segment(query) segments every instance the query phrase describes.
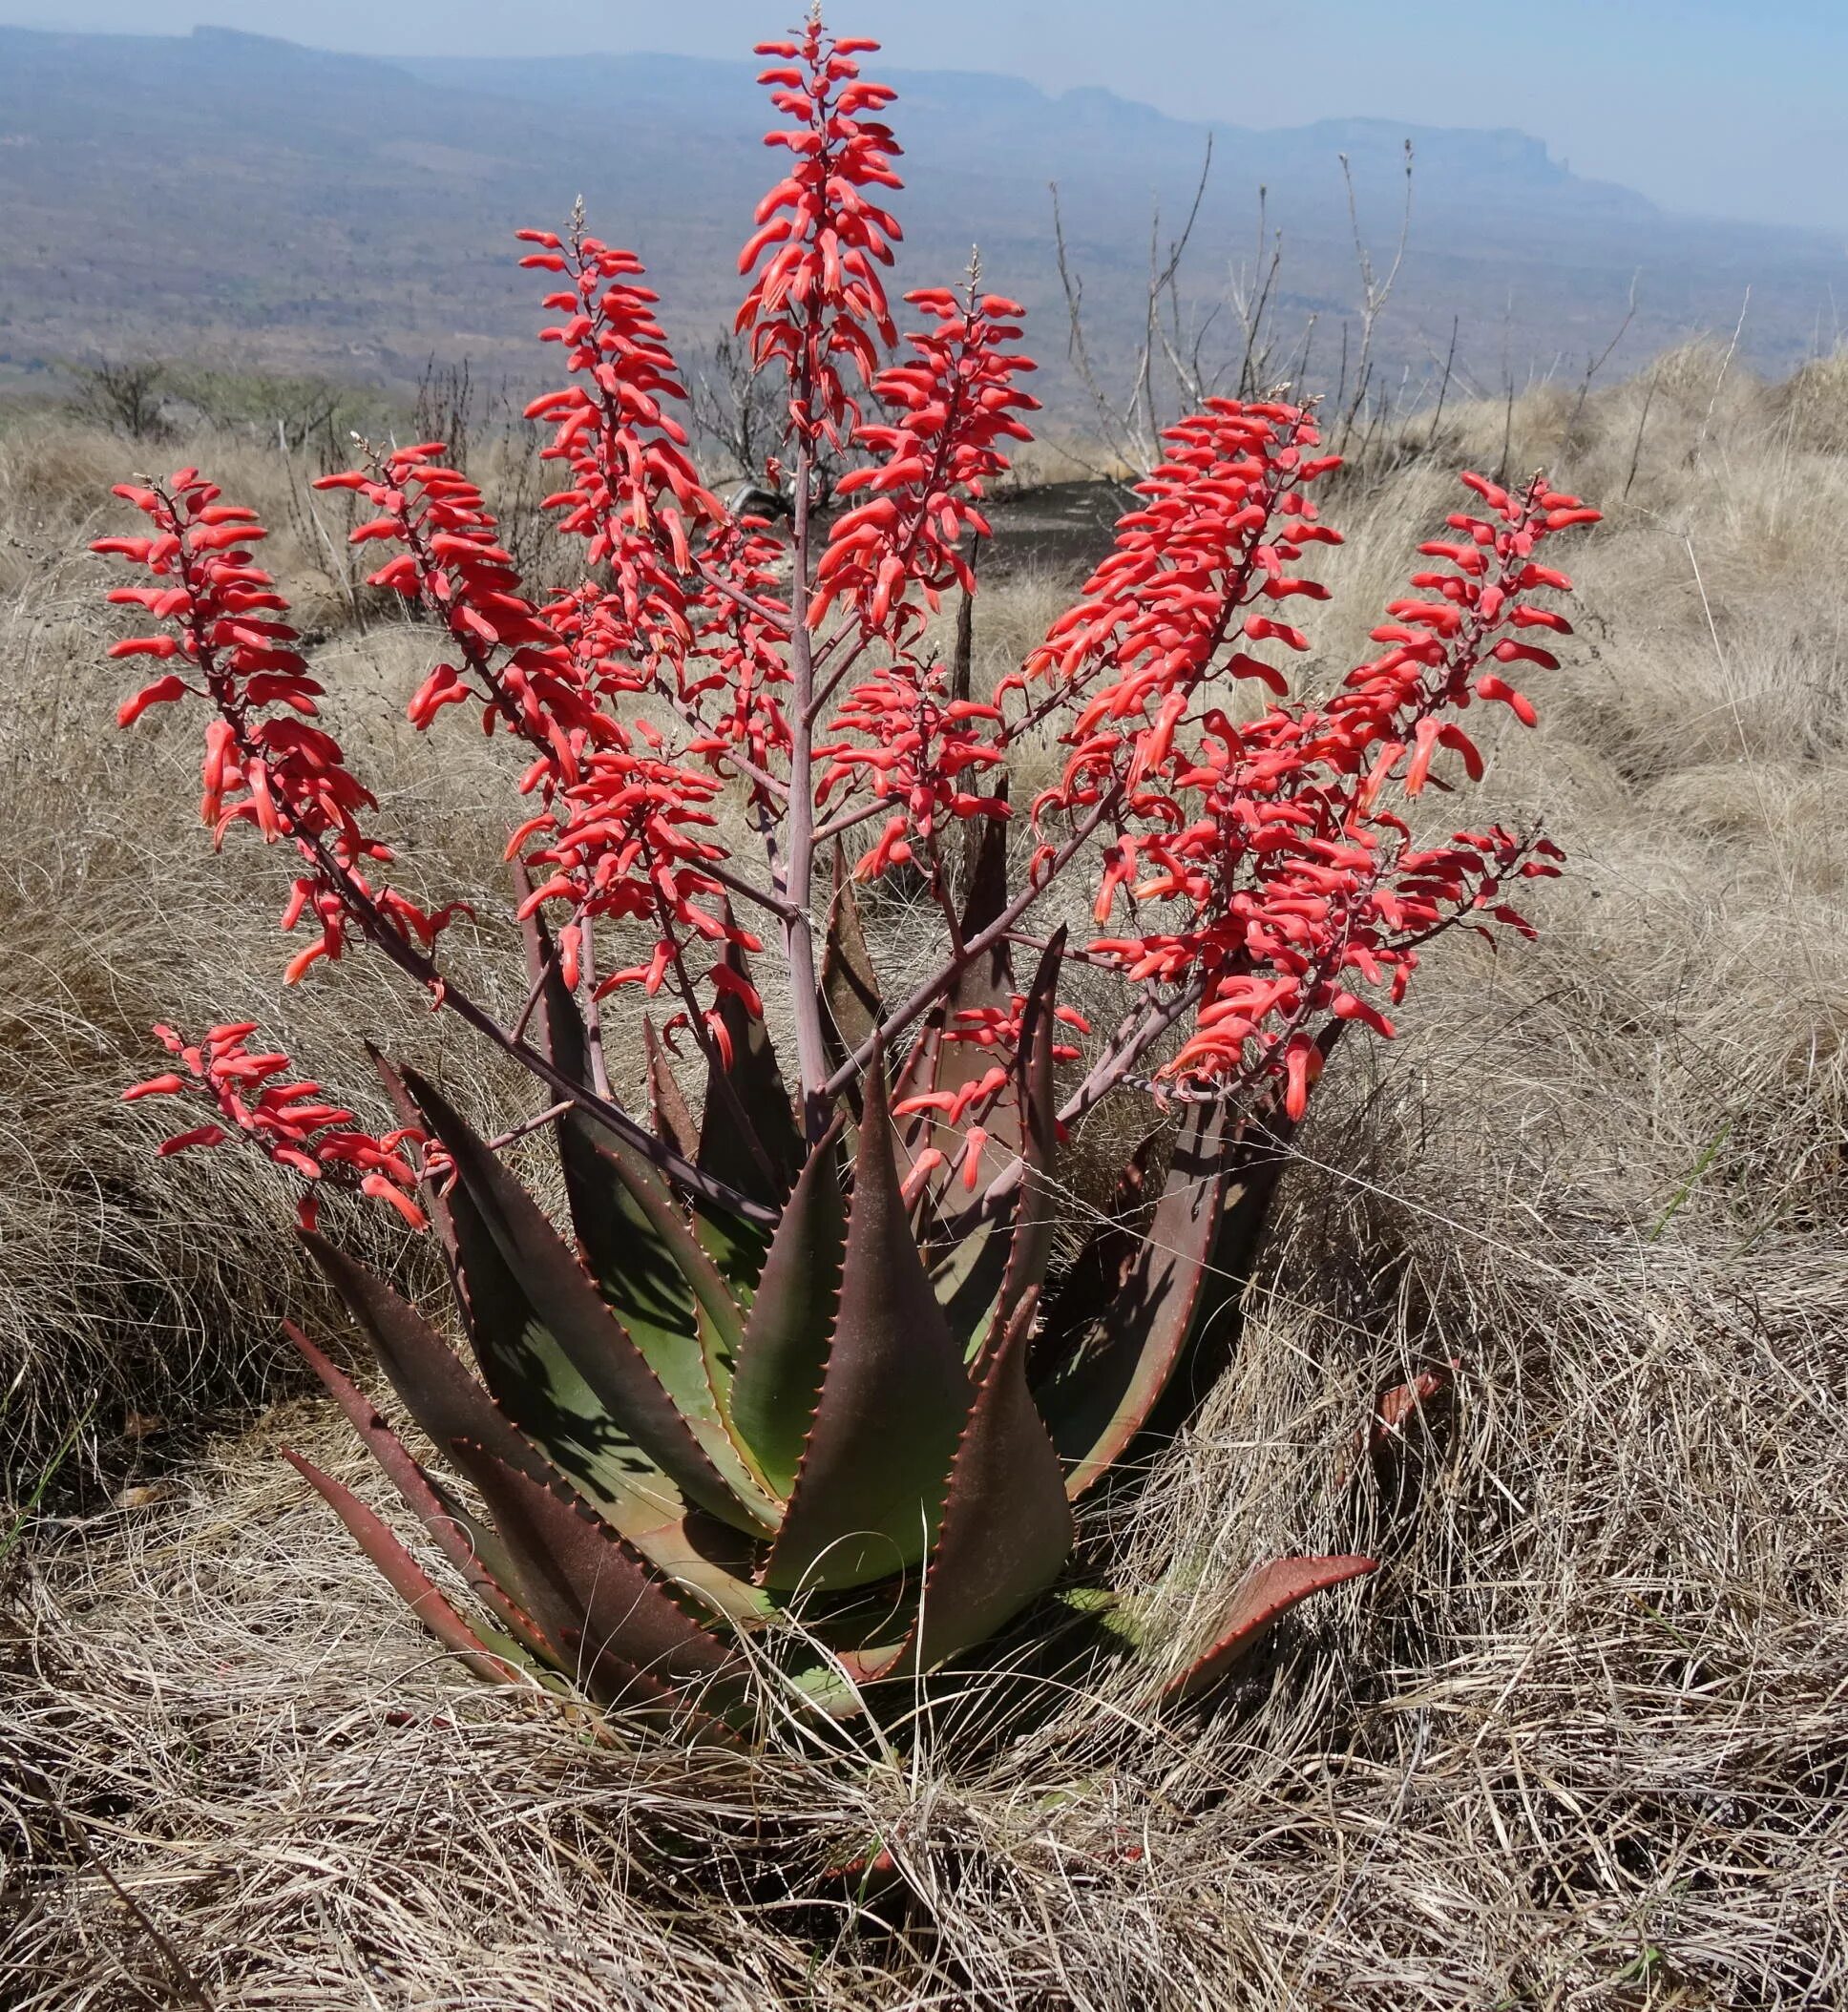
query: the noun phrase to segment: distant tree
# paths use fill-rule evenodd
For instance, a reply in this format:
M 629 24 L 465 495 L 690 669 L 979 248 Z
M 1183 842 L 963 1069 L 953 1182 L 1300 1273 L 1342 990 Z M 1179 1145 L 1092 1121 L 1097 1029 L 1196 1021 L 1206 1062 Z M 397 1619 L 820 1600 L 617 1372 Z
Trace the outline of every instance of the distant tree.
M 71 401 L 73 409 L 83 416 L 140 442 L 165 438 L 172 430 L 166 413 L 171 367 L 165 361 L 146 358 L 119 360 L 103 358 L 94 363 L 67 366 L 78 386 Z

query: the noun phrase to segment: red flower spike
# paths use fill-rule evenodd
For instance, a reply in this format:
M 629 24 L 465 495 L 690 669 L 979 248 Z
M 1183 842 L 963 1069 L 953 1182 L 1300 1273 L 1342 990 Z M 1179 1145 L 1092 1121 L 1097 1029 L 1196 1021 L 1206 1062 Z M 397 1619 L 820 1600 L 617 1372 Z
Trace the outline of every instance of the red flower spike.
M 251 823 L 267 843 L 288 838 L 307 867 L 284 920 L 289 929 L 311 906 L 322 932 L 317 943 L 291 961 L 286 974 L 291 982 L 317 958 L 341 956 L 351 912 L 342 884 L 365 901 L 388 900 L 431 935 L 443 925 L 395 891 L 374 888 L 365 870 L 392 856 L 359 822 L 376 802 L 347 768 L 341 746 L 316 721 L 321 689 L 297 650 L 286 601 L 242 549 L 266 534 L 250 511 L 219 503 L 220 490 L 187 469 L 162 486 L 117 491 L 152 520 L 158 535 L 151 539 L 102 538 L 92 550 L 142 564 L 164 588 L 117 590 L 112 598 L 138 603 L 171 625 L 164 633 L 115 645 L 112 656 L 144 655 L 185 661 L 190 675 L 171 671 L 123 703 L 117 721 L 126 727 L 153 706 L 198 695 L 215 709 L 206 736 L 201 818 L 220 842 L 234 824 Z
M 1422 550 L 1450 567 L 1416 576 L 1441 598 L 1396 600 L 1375 639 L 1390 645 L 1320 709 L 1287 702 L 1237 728 L 1208 698 L 1216 680 L 1249 674 L 1251 660 L 1220 653 L 1239 609 L 1292 534 L 1269 530 L 1277 517 L 1301 526 L 1312 427 L 1295 408 L 1224 406 L 1169 435 L 1177 452 L 1142 489 L 1148 507 L 1124 518 L 1116 549 L 1028 667 L 1085 692 L 1063 780 L 1036 803 L 1035 817 L 1093 815 L 1107 824 L 1096 912 L 1102 924 L 1120 902 L 1165 905 L 1164 927 L 1146 933 L 1099 938 L 1089 949 L 1138 981 L 1197 993 L 1194 1030 L 1159 1075 L 1192 1092 L 1230 1095 L 1270 1075 L 1282 1077 L 1288 1115 L 1300 1116 L 1320 1058 L 1309 1029 L 1326 1017 L 1361 1020 L 1390 1037 L 1393 1023 L 1351 980 L 1402 996 L 1423 940 L 1478 914 L 1522 933 L 1527 922 L 1494 895 L 1501 881 L 1553 870 L 1536 859 L 1541 842 L 1498 828 L 1417 851 L 1402 821 L 1381 803 L 1389 784 L 1418 796 L 1440 755 L 1455 755 L 1472 781 L 1483 772 L 1479 748 L 1451 715 L 1476 697 L 1502 702 L 1529 725 L 1534 707 L 1484 663 L 1554 660 L 1502 633 L 1509 626 L 1566 626 L 1513 596 L 1564 577 L 1533 564 L 1533 549 L 1579 506 L 1550 505 L 1539 480 L 1518 497 L 1472 477 L 1501 524 L 1462 519 L 1470 543 L 1430 542 Z M 1245 617 L 1241 633 L 1297 646 L 1307 639 L 1264 617 Z
M 845 446 L 859 418 L 850 385 L 874 379 L 880 349 L 897 341 L 880 271 L 892 264 L 900 227 L 868 190 L 890 191 L 903 186 L 891 162 L 900 150 L 877 114 L 896 95 L 886 87 L 860 81 L 854 55 L 878 48 L 863 38 L 837 44 L 814 17 L 785 43 L 761 45 L 760 52 L 786 57 L 795 66 L 765 72 L 773 105 L 791 122 L 766 135 L 766 145 L 790 151 L 789 171 L 758 205 L 756 232 L 740 254 L 740 274 L 757 274 L 738 313 L 736 326 L 750 335 L 753 358 L 760 367 L 774 362 L 788 373 L 791 428 L 805 441 Z
M 413 1230 L 427 1227 L 425 1216 L 413 1198 L 420 1175 L 401 1148 L 422 1136 L 401 1128 L 380 1137 L 356 1128 L 353 1112 L 322 1100 L 316 1082 L 281 1080 L 290 1063 L 282 1053 L 249 1054 L 244 1044 L 254 1022 L 212 1028 L 203 1043 L 190 1044 L 173 1029 L 159 1025 L 153 1032 L 182 1068 L 162 1073 L 123 1092 L 124 1102 L 151 1097 L 178 1097 L 217 1113 L 215 1119 L 170 1137 L 156 1150 L 164 1158 L 194 1147 L 210 1148 L 240 1134 L 279 1166 L 310 1184 L 344 1187 L 388 1205 Z M 304 1221 L 312 1224 L 312 1190 L 303 1200 Z
M 961 548 L 965 537 L 987 536 L 990 527 L 977 507 L 986 484 L 1006 472 L 1010 463 L 998 443 L 1032 438 L 1017 414 L 1038 409 L 1038 403 L 1011 381 L 1033 363 L 1004 347 L 1019 339 L 1018 306 L 998 296 L 979 294 L 973 280 L 966 301 L 937 288 L 912 292 L 905 299 L 935 323 L 934 329 L 906 338 L 920 361 L 883 369 L 872 387 L 892 423 L 858 425 L 853 443 L 879 458 L 875 465 L 851 471 L 836 485 L 838 496 L 869 498 L 837 517 L 820 562 L 808 621 L 817 627 L 837 603 L 851 606 L 866 632 L 899 639 L 923 621 L 944 590 L 956 584 L 973 593 L 974 578 Z M 921 591 L 924 607 L 910 598 L 914 586 Z

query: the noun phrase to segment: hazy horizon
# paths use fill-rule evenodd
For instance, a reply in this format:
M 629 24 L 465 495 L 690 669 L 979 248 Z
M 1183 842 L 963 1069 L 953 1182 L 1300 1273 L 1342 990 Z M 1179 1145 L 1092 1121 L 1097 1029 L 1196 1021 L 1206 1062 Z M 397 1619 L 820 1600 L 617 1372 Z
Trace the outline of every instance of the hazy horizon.
M 1582 175 L 1627 184 L 1672 211 L 1848 233 L 1848 8 L 1823 0 L 1562 0 L 1530 18 L 1484 9 L 1467 15 L 1435 0 L 1402 0 L 1388 10 L 1363 0 L 1323 0 L 1311 41 L 1281 42 L 1252 0 L 1143 0 L 1128 38 L 1115 0 L 995 7 L 990 0 L 935 0 L 926 20 L 900 0 L 845 0 L 832 13 L 841 31 L 881 35 L 892 69 L 961 69 L 1019 77 L 1052 93 L 1095 84 L 1180 117 L 1260 128 L 1359 116 L 1424 126 L 1523 129 Z M 0 0 L 0 26 L 155 35 L 221 25 L 354 54 L 388 56 L 644 53 L 741 57 L 797 7 L 758 0 L 711 0 L 673 14 L 626 0 L 526 0 L 516 24 L 494 0 L 403 0 L 387 10 L 366 0 L 251 0 L 233 10 L 213 0 L 79 0 L 52 14 L 44 0 Z

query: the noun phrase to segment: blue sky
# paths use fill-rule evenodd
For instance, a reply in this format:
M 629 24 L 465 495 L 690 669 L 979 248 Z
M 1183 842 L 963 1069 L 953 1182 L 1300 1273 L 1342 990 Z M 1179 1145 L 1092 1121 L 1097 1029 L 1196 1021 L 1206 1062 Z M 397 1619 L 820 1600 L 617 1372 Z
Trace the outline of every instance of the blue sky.
M 1848 0 L 1319 0 L 1298 9 L 1249 0 L 834 0 L 839 30 L 882 35 L 892 66 L 976 69 L 1024 76 L 1052 90 L 1101 84 L 1180 115 L 1249 125 L 1294 124 L 1329 115 L 1365 115 L 1426 125 L 1518 126 L 1544 138 L 1579 172 L 1624 182 L 1676 209 L 1848 231 Z M 683 0 L 674 8 L 618 0 L 0 0 L 0 23 L 149 33 L 216 22 L 355 52 L 483 54 L 640 50 L 735 56 L 800 9 L 800 0 Z

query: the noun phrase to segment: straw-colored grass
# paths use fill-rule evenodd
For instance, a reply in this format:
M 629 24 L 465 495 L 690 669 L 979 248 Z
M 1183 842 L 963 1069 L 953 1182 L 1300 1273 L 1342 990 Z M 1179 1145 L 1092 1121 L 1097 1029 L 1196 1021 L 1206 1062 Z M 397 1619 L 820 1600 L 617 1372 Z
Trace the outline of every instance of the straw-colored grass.
M 1533 893 L 1536 946 L 1449 945 L 1415 986 L 1396 1044 L 1344 1048 L 1306 1136 L 1232 1375 L 1142 1499 L 1086 1535 L 1126 1582 L 1186 1561 L 1164 1633 L 1179 1652 L 1250 1561 L 1280 1548 L 1376 1550 L 1382 1572 L 1299 1616 L 1270 1657 L 1209 1706 L 1161 1716 L 1131 1667 L 1082 1669 L 1071 1691 L 946 1680 L 904 1750 L 863 1731 L 744 1761 L 587 1749 L 566 1724 L 476 1690 L 436 1657 L 274 1454 L 284 1437 L 353 1478 L 362 1466 L 322 1404 L 301 1396 L 188 1451 L 149 1507 L 52 1501 L 16 1555 L 14 1644 L 0 1681 L 0 2000 L 25 2007 L 650 2008 L 1609 2007 L 1823 2005 L 1848 1981 L 1848 1470 L 1845 1227 L 1848 498 L 1840 371 L 1774 390 L 1698 350 L 1586 403 L 1542 396 L 1514 409 L 1509 466 L 1553 461 L 1612 515 L 1568 560 L 1584 590 L 1567 670 L 1535 681 L 1540 732 L 1495 727 L 1482 803 L 1547 816 L 1572 874 Z M 154 1013 L 233 1013 L 265 1000 L 278 961 L 267 893 L 237 912 L 216 890 L 269 884 L 262 860 L 200 860 L 181 739 L 126 753 L 102 728 L 116 681 L 95 667 L 90 570 L 64 562 L 115 451 L 67 434 L 0 449 L 8 517 L 4 759 L 37 784 L 6 803 L 0 1349 L 19 1444 L 93 1392 L 91 1457 L 107 1472 L 122 1409 L 262 1394 L 273 1310 L 302 1289 L 277 1255 L 286 1205 L 237 1169 L 145 1163 L 143 1124 L 110 1104 Z M 415 664 L 414 636 L 383 628 L 337 639 L 342 722 L 441 873 L 491 884 L 501 776 L 458 735 L 436 757 L 387 721 Z M 1340 667 L 1452 496 L 1442 472 L 1418 460 L 1345 489 L 1326 663 Z M 1415 1482 L 1385 1490 L 1350 1444 L 1378 1390 L 1454 1356 L 1458 1397 Z M 357 966 L 289 1008 L 289 1037 L 357 1083 L 349 1032 L 385 1016 L 385 984 Z M 1053 594 L 1033 580 L 998 589 L 983 648 L 1033 633 Z M 1458 455 L 1495 467 L 1508 418 L 1489 408 L 1449 415 Z M 866 1892 L 824 1876 L 880 1839 L 901 1884 Z M 395 1029 L 462 1065 L 435 1024 Z

